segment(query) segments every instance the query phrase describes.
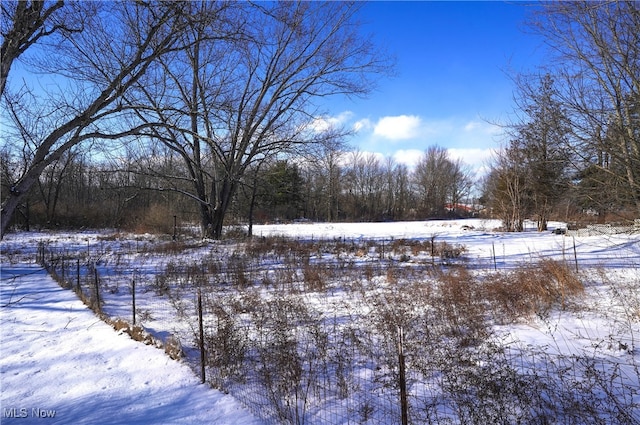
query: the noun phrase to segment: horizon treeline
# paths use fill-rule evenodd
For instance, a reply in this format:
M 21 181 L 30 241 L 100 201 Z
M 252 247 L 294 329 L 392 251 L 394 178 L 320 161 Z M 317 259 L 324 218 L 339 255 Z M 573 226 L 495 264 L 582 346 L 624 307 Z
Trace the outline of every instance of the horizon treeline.
M 371 153 L 334 151 L 313 160 L 275 159 L 251 168 L 239 183 L 240 187 L 232 202 L 225 225 L 257 224 L 302 221 L 359 221 L 370 222 L 478 217 L 501 219 L 500 189 L 493 187 L 495 169 L 478 180 L 473 170 L 461 161 L 451 159 L 445 147 L 433 146 L 426 150 L 414 168 Z M 117 165 L 110 161 L 97 161 L 80 149 L 70 151 L 59 161 L 46 168 L 35 187 L 18 210 L 14 226 L 21 229 L 92 228 L 112 228 L 140 232 L 172 233 L 174 225 L 198 224 L 199 212 L 196 203 L 188 198 L 188 182 L 181 182 L 180 176 L 184 175 L 183 164 L 170 154 L 149 159 L 144 167 L 134 160 L 120 160 Z M 546 206 L 546 218 L 573 222 L 594 222 L 603 220 L 595 206 L 584 202 L 592 188 L 574 184 L 562 177 L 543 190 L 559 193 Z M 609 219 L 620 220 L 633 217 L 633 208 L 622 203 L 614 208 L 617 214 L 609 214 Z M 0 158 L 4 174 L 13 168 L 9 157 L 4 153 Z M 535 210 L 529 214 L 521 218 L 535 219 Z M 10 179 L 3 178 L 2 191 L 9 190 L 3 183 Z

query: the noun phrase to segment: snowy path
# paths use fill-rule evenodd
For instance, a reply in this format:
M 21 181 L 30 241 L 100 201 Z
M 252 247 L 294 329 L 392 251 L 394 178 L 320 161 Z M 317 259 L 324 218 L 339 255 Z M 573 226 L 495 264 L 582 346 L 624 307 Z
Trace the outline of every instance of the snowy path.
M 0 421 L 3 425 L 12 423 L 81 424 L 183 424 L 204 423 L 227 424 L 259 424 L 257 420 L 232 397 L 201 384 L 188 366 L 170 359 L 163 351 L 132 340 L 126 335 L 120 335 L 99 319 L 79 301 L 73 292 L 60 288 L 40 267 L 33 265 L 11 265 L 3 264 L 0 283 L 0 380 L 1 386 L 0 409 Z

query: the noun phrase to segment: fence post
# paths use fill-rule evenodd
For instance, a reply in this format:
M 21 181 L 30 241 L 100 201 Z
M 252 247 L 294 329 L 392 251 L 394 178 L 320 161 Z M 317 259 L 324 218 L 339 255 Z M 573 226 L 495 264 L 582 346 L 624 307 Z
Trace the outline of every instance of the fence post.
M 408 413 L 407 390 L 406 378 L 405 365 L 405 357 L 403 351 L 403 338 L 404 338 L 402 325 L 398 327 L 399 337 L 398 342 L 399 364 L 399 378 L 401 413 L 401 425 L 408 425 Z
M 77 259 L 77 279 L 76 283 L 77 289 L 78 294 L 81 294 L 80 275 L 80 261 L 81 260 Z
M 95 282 L 96 302 L 96 307 L 98 312 L 101 311 L 100 302 L 99 280 L 98 276 L 97 265 L 98 264 L 94 264 L 94 278 Z
M 132 278 L 132 324 L 135 325 L 136 323 L 136 301 L 135 294 L 136 296 L 135 282 L 135 278 Z
M 177 215 L 173 215 L 173 233 L 172 240 L 175 241 L 177 240 Z
M 44 243 L 40 241 L 39 243 L 38 241 L 38 247 L 36 257 L 36 263 L 42 265 L 44 265 L 44 253 L 43 255 L 44 249 Z
M 494 267 L 494 271 L 497 271 L 497 265 L 495 249 L 495 242 L 492 241 L 492 252 Z
M 575 241 L 575 235 L 573 238 L 573 249 L 574 253 L 575 267 L 576 273 L 578 273 L 578 263 L 576 246 Z
M 197 298 L 198 308 L 199 332 L 200 336 L 199 340 L 201 359 L 201 383 L 206 383 L 205 366 L 205 354 L 204 337 L 203 316 L 202 301 L 201 290 L 202 289 L 198 288 Z
M 434 235 L 432 234 L 430 241 L 431 247 L 430 245 L 431 257 L 432 266 L 435 265 L 435 243 L 436 235 Z

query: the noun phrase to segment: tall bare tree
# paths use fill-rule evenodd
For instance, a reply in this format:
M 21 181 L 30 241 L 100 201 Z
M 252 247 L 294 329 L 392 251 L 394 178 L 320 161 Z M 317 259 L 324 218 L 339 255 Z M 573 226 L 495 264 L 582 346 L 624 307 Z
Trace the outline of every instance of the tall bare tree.
M 418 200 L 419 212 L 429 217 L 444 217 L 447 213 L 447 204 L 451 204 L 449 209 L 454 209 L 463 197 L 469 193 L 471 186 L 471 179 L 470 172 L 465 167 L 462 161 L 451 159 L 447 150 L 439 146 L 431 146 L 425 152 L 416 166 L 413 174 L 415 195 Z
M 527 185 L 527 169 L 523 150 L 519 148 L 517 141 L 512 141 L 509 146 L 495 153 L 489 174 L 485 177 L 484 188 L 484 201 L 490 209 L 491 214 L 500 218 L 506 231 L 519 232 L 524 230 L 524 220 L 528 217 L 532 210 L 531 194 Z
M 533 27 L 553 49 L 556 59 L 549 67 L 549 71 L 557 82 L 562 105 L 571 121 L 573 154 L 581 159 L 580 169 L 586 171 L 580 175 L 594 177 L 600 182 L 587 182 L 585 186 L 592 187 L 601 183 L 614 184 L 602 190 L 619 193 L 618 206 L 630 205 L 640 214 L 640 120 L 638 116 L 638 105 L 640 101 L 640 3 L 631 0 L 600 2 L 554 2 L 546 3 L 534 20 Z
M 343 205 L 351 219 L 359 221 L 373 221 L 381 218 L 382 210 L 382 200 L 384 181 L 384 171 L 379 157 L 372 153 L 365 153 L 357 150 L 350 153 L 347 157 L 347 163 L 345 167 L 345 176 L 343 188 L 346 193 L 347 201 Z
M 392 220 L 405 219 L 408 212 L 411 199 L 409 171 L 407 165 L 396 163 L 392 157 L 387 157 L 383 165 L 383 202 L 381 214 L 382 218 Z
M 155 128 L 146 135 L 165 144 L 180 155 L 188 166 L 193 189 L 182 193 L 200 204 L 202 237 L 220 238 L 224 220 L 244 173 L 254 163 L 277 153 L 282 154 L 323 139 L 314 123 L 319 113 L 316 102 L 321 98 L 333 95 L 361 95 L 372 89 L 372 76 L 374 72 L 386 70 L 387 63 L 366 39 L 360 37 L 355 17 L 359 4 L 343 2 L 284 2 L 279 3 L 231 3 L 214 25 L 193 27 L 189 37 L 199 40 L 180 57 L 166 57 L 161 71 L 169 77 L 164 80 L 154 79 L 140 85 L 140 101 L 150 105 L 138 118 L 145 124 L 153 124 Z M 204 10 L 212 6 L 209 2 L 188 3 L 189 7 Z
M 342 210 L 341 195 L 343 191 L 344 169 L 343 164 L 346 156 L 341 138 L 339 137 L 331 140 L 327 143 L 321 143 L 307 156 L 302 170 L 305 178 L 306 188 L 306 212 L 308 217 L 318 220 L 334 221 L 338 219 Z
M 22 78 L 26 83 L 22 87 L 17 80 L 11 91 L 5 89 L 3 119 L 11 124 L 2 135 L 3 143 L 13 146 L 22 157 L 23 167 L 15 181 L 9 182 L 10 192 L 3 193 L 0 236 L 4 236 L 15 210 L 31 189 L 44 169 L 72 147 L 86 140 L 95 139 L 111 140 L 135 133 L 140 129 L 119 126 L 129 112 L 121 101 L 122 97 L 147 71 L 149 67 L 158 57 L 181 48 L 182 31 L 194 21 L 183 15 L 181 4 L 170 2 L 75 2 L 58 10 L 61 21 L 69 20 L 82 23 L 82 31 L 57 30 L 46 38 L 51 42 L 36 49 L 32 46 L 20 57 L 29 63 L 30 68 L 51 75 L 50 85 L 58 85 L 53 89 L 41 87 L 35 78 Z M 13 2 L 8 5 L 15 8 L 14 19 L 20 19 L 23 2 Z M 48 16 L 53 27 L 57 25 L 57 13 Z M 3 43 L 14 45 L 15 40 L 8 40 L 4 35 Z M 67 14 L 74 14 L 73 20 Z

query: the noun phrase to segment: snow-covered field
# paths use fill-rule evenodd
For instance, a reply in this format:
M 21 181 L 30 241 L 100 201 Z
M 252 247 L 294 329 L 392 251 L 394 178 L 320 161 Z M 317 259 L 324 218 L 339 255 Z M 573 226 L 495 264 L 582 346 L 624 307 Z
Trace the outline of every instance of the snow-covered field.
M 534 358 L 544 360 L 546 370 L 561 373 L 564 360 L 574 357 L 596 359 L 591 366 L 605 369 L 599 377 L 611 380 L 607 386 L 587 379 L 584 370 L 573 371 L 571 379 L 560 377 L 561 385 L 593 386 L 598 404 L 613 396 L 626 413 L 621 416 L 603 415 L 608 423 L 640 423 L 640 233 L 572 238 L 547 232 L 500 233 L 496 221 L 468 220 L 382 223 L 309 223 L 255 226 L 253 231 L 259 241 L 282 238 L 313 245 L 314 252 L 297 257 L 289 251 L 261 251 L 244 243 L 180 240 L 179 244 L 149 235 L 130 235 L 108 232 L 8 234 L 2 244 L 2 270 L 0 299 L 2 423 L 25 423 L 45 421 L 37 415 L 56 415 L 46 423 L 267 423 L 267 417 L 298 423 L 399 423 L 396 383 L 384 381 L 394 376 L 394 364 L 361 355 L 365 352 L 384 356 L 384 334 L 358 334 L 367 323 L 382 333 L 386 325 L 378 323 L 386 311 L 380 300 L 401 299 L 417 278 L 432 283 L 434 266 L 454 273 L 458 264 L 478 275 L 512 271 L 549 258 L 576 269 L 586 288 L 586 294 L 567 308 L 556 308 L 533 317 L 491 324 L 491 341 L 535 355 L 520 357 L 518 371 L 530 370 Z M 208 380 L 230 392 L 226 394 L 200 383 L 194 286 L 210 290 L 204 294 L 205 320 L 213 350 L 217 343 L 233 344 L 226 350 L 243 349 L 241 363 L 252 356 L 279 363 L 265 347 L 250 351 L 248 340 L 274 344 L 278 337 L 299 342 L 322 331 L 329 348 L 320 354 L 302 356 L 297 380 L 316 390 L 303 394 L 279 387 L 287 374 L 253 362 L 250 369 L 217 351 L 208 368 Z M 187 357 L 173 361 L 160 349 L 134 341 L 105 324 L 69 290 L 62 289 L 34 262 L 39 245 L 65 256 L 67 278 L 73 287 L 76 263 L 88 275 L 86 264 L 94 264 L 100 276 L 102 311 L 111 318 L 132 319 L 132 284 L 135 280 L 137 320 L 161 342 L 170 334 L 180 338 Z M 443 383 L 451 384 L 445 372 L 424 371 L 418 355 L 421 349 L 411 345 L 420 332 L 407 330 L 410 399 L 435 403 L 421 413 L 413 403 L 410 418 L 465 422 L 463 404 L 444 401 Z M 257 304 L 267 309 L 287 309 L 289 316 L 315 318 L 324 326 L 303 331 L 287 328 L 291 334 L 278 336 L 270 321 L 277 321 L 278 311 L 257 314 L 249 309 Z M 415 242 L 433 242 L 450 248 L 463 247 L 463 253 L 435 258 L 427 251 L 411 246 Z M 321 370 L 349 376 L 339 394 L 331 392 L 336 383 L 327 377 L 326 386 L 316 385 Z M 409 327 L 426 317 L 419 304 L 405 309 L 398 323 Z M 345 363 L 333 343 L 349 346 L 356 357 Z M 280 396 L 258 397 L 266 387 Z M 550 410 L 530 417 L 543 418 L 558 412 Z M 514 401 L 499 397 L 503 408 Z M 379 400 L 391 399 L 387 411 Z M 358 347 L 363 341 L 381 347 Z M 469 418 L 467 423 L 481 423 L 482 418 Z M 549 359 L 563 359 L 549 367 Z M 577 423 L 561 417 L 559 423 Z M 567 404 L 577 399 L 566 395 Z M 233 332 L 244 335 L 240 342 Z M 456 338 L 443 334 L 447 342 Z M 622 394 L 605 394 L 620 389 Z M 395 244 L 406 238 L 405 246 Z

